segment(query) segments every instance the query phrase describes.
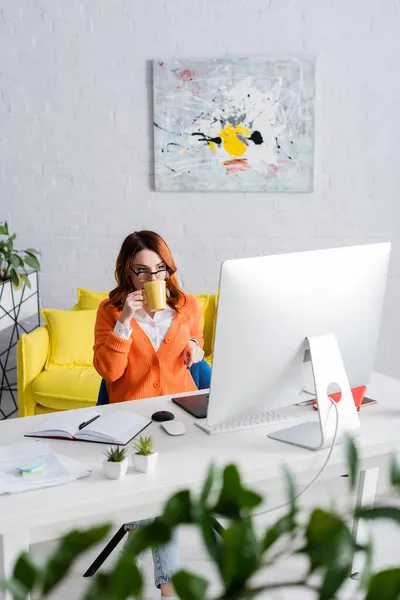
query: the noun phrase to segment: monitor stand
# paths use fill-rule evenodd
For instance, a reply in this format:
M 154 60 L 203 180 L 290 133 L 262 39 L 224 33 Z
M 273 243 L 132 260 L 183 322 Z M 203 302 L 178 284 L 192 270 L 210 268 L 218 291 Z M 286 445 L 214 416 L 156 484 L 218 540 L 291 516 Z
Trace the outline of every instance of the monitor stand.
M 345 434 L 354 437 L 360 433 L 360 422 L 336 337 L 333 333 L 305 338 L 309 349 L 317 401 L 319 422 L 313 421 L 304 423 L 282 430 L 270 433 L 267 437 L 312 450 L 317 450 L 331 446 L 333 442 L 337 425 L 336 443 L 343 441 Z M 335 390 L 330 389 L 333 384 L 341 390 L 341 398 L 337 405 L 337 413 L 328 394 Z

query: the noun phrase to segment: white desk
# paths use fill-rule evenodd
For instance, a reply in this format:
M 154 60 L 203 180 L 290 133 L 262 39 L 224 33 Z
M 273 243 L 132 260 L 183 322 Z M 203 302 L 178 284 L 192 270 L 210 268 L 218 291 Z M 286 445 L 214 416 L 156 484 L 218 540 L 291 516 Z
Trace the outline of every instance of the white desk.
M 271 427 L 213 436 L 209 436 L 193 425 L 193 418 L 171 402 L 169 396 L 126 403 L 122 407 L 150 417 L 155 410 L 169 409 L 187 426 L 187 433 L 183 436 L 170 437 L 154 422 L 145 432 L 152 435 L 160 455 L 157 470 L 148 474 L 137 473 L 130 469 L 127 476 L 120 481 L 105 480 L 102 473 L 104 444 L 49 440 L 50 445 L 59 452 L 81 461 L 92 470 L 92 477 L 61 486 L 9 496 L 0 496 L 0 572 L 9 577 L 15 557 L 31 543 L 52 539 L 74 527 L 114 520 L 117 524 L 158 515 L 163 502 L 176 490 L 184 488 L 199 489 L 208 466 L 212 462 L 222 466 L 232 462 L 238 465 L 247 484 L 256 485 L 262 482 L 282 481 L 282 464 L 288 464 L 294 474 L 304 482 L 310 480 L 322 463 L 327 450 L 316 453 L 266 438 Z M 400 442 L 400 382 L 375 373 L 367 393 L 378 400 L 378 404 L 362 409 L 360 414 L 362 431 L 358 444 L 361 460 L 381 457 L 393 451 Z M 0 444 L 4 445 L 22 441 L 24 433 L 34 429 L 47 416 L 38 416 L 0 422 Z M 284 409 L 299 422 L 317 419 L 317 414 L 310 406 Z M 343 446 L 338 445 L 333 451 L 329 467 L 344 468 Z M 121 405 L 98 407 L 103 412 L 111 411 Z

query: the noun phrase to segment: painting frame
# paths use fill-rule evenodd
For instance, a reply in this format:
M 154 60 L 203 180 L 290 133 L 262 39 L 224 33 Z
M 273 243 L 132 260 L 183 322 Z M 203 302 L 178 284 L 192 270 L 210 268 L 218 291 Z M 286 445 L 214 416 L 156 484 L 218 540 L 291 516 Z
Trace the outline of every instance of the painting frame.
M 168 61 L 153 61 L 154 134 L 155 190 L 169 192 L 175 191 L 202 192 L 285 192 L 308 193 L 314 190 L 315 107 L 316 58 L 311 56 L 266 57 L 244 58 L 175 59 Z

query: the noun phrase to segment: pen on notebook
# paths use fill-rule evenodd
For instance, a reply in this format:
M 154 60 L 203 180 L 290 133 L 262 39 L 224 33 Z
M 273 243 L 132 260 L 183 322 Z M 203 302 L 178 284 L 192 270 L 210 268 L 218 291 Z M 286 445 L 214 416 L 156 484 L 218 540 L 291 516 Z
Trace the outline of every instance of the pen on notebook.
M 78 429 L 81 430 L 96 420 L 100 417 L 100 415 L 96 415 L 96 416 L 89 420 L 80 424 Z

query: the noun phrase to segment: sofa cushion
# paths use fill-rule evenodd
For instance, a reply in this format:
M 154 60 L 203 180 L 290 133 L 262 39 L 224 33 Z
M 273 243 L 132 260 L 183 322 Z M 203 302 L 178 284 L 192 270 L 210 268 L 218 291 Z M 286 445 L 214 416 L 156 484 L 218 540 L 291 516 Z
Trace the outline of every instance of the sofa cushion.
M 93 366 L 94 327 L 96 318 L 97 310 L 73 311 L 69 311 L 50 309 L 43 309 L 41 313 L 48 326 L 50 339 L 49 352 L 45 367 L 46 370 L 65 368 L 76 366 Z
M 101 301 L 109 297 L 109 292 L 98 292 L 94 291 L 84 288 L 78 288 L 78 305 L 80 310 L 97 310 L 98 307 Z
M 205 307 L 207 303 L 207 296 L 205 295 L 194 295 L 194 296 L 200 304 L 202 313 L 201 320 L 201 328 L 204 329 L 205 317 L 205 313 L 204 315 L 205 309 Z
M 199 302 L 201 306 L 202 312 L 202 318 L 201 325 L 203 329 L 204 341 L 204 350 L 206 355 L 210 354 L 212 350 L 212 335 L 214 319 L 215 305 L 215 298 L 213 295 L 206 294 L 194 295 L 194 296 Z
M 34 381 L 32 385 L 32 391 L 35 401 L 43 407 L 58 410 L 65 410 L 92 406 L 96 403 L 101 380 L 100 376 L 93 367 L 79 368 L 69 368 L 71 369 L 63 368 L 42 371 Z

